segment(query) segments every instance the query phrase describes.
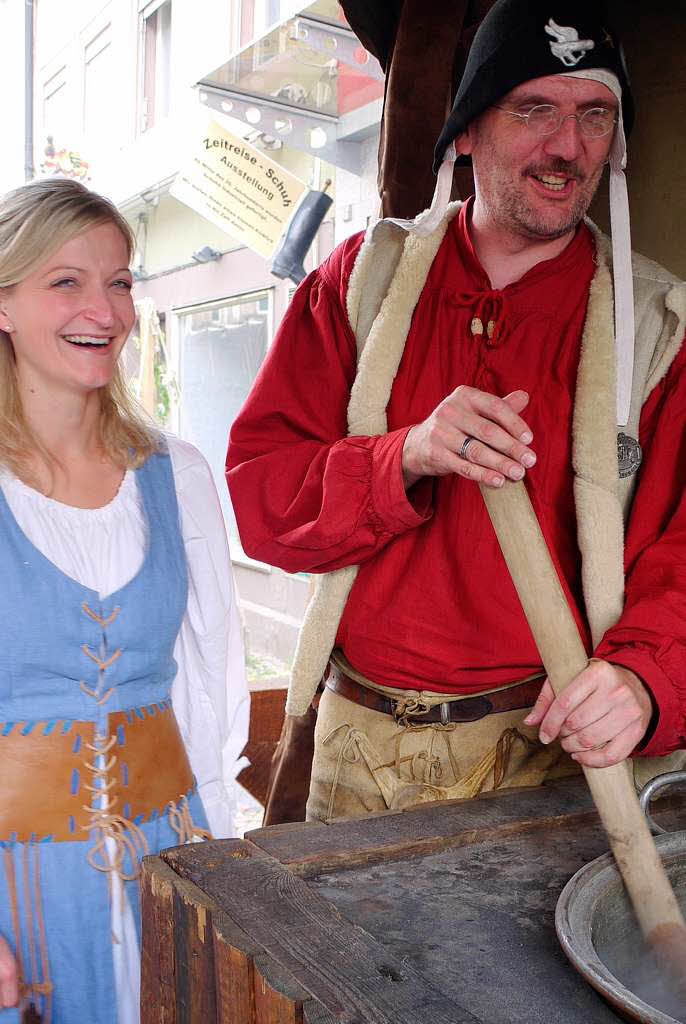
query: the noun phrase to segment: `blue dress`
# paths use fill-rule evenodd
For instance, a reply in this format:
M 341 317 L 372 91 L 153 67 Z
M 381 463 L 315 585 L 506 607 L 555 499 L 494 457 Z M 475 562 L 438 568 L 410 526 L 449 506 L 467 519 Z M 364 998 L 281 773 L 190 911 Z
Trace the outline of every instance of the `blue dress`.
M 192 776 L 187 789 L 159 800 L 161 782 L 155 769 L 149 773 L 158 803 L 141 810 L 141 791 L 145 797 L 146 780 L 128 775 L 127 750 L 144 749 L 146 737 L 171 736 L 176 728 L 169 692 L 177 670 L 172 652 L 187 604 L 188 579 L 172 469 L 168 454 L 160 450 L 135 472 L 147 526 L 147 547 L 141 568 L 128 583 L 104 599 L 62 572 L 31 543 L 19 527 L 0 488 L 0 558 L 3 570 L 0 591 L 0 777 L 8 781 L 0 793 L 0 933 L 14 950 L 16 939 L 23 977 L 40 1013 L 55 1024 L 116 1024 L 117 1010 L 112 953 L 111 873 L 116 868 L 140 930 L 138 883 L 135 879 L 138 855 L 177 845 L 191 833 L 178 825 L 208 827 Z M 40 751 L 57 747 L 68 752 L 69 776 L 52 769 Z M 52 834 L 45 834 L 45 825 L 62 805 L 79 809 L 65 815 Z M 0 1010 L 0 1024 L 19 1022 L 19 1009 Z

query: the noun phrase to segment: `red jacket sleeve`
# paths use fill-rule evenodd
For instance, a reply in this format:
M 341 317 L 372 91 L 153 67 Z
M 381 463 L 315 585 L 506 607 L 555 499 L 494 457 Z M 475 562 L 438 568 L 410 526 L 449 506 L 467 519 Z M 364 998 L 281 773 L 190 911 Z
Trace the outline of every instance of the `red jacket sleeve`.
M 654 390 L 642 411 L 639 440 L 644 454 L 627 531 L 625 553 L 626 583 L 624 611 L 618 623 L 606 633 L 596 652 L 596 656 L 626 667 L 637 673 L 651 690 L 659 711 L 658 723 L 646 746 L 640 752 L 641 756 L 658 756 L 686 746 L 686 490 L 686 344 L 677 356 L 667 375 Z
M 406 497 L 402 481 L 401 454 L 408 427 L 382 436 L 347 436 L 347 405 L 356 370 L 356 343 L 343 305 L 348 272 L 360 243 L 346 243 L 298 287 L 248 399 L 232 427 L 227 458 L 227 480 L 244 550 L 253 557 L 289 571 L 325 571 L 365 561 L 384 547 L 393 537 L 424 522 L 431 514 L 431 481 L 420 481 Z

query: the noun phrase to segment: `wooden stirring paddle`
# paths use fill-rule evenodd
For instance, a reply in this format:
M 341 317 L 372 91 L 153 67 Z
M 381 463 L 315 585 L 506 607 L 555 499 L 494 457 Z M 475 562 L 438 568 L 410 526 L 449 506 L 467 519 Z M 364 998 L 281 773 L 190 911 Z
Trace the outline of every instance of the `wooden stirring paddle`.
M 604 768 L 583 768 L 587 781 L 645 940 L 654 951 L 680 996 L 686 998 L 686 924 L 661 861 L 637 796 L 628 762 Z M 588 658 L 524 484 L 508 481 L 498 490 L 482 486 L 481 491 L 506 562 L 553 690 L 557 696 L 588 665 Z

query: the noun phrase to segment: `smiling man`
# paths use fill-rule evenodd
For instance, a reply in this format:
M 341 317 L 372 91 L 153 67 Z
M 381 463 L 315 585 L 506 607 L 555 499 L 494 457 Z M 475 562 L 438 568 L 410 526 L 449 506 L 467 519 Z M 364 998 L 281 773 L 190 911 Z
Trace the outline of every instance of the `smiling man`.
M 607 87 L 591 82 L 550 76 L 538 79 L 514 90 L 468 126 L 460 143 L 460 151 L 473 157 L 478 198 L 472 222 L 485 228 L 490 224 L 519 245 L 520 241 L 564 239 L 575 229 L 585 214 L 598 186 L 606 161 L 617 117 L 618 102 Z
M 606 766 L 634 754 L 639 778 L 655 773 L 656 754 L 681 764 L 686 743 L 686 511 L 680 455 L 686 445 L 685 288 L 665 270 L 640 257 L 631 258 L 625 165 L 633 102 L 620 44 L 595 2 L 499 0 L 475 36 L 458 94 L 436 149 L 437 190 L 432 207 L 413 221 L 385 221 L 344 243 L 299 288 L 253 391 L 233 429 L 226 468 L 245 551 L 288 570 L 322 573 L 302 631 L 293 670 L 285 735 L 302 722 L 322 673 L 326 681 L 319 706 L 308 816 L 321 819 L 400 807 L 424 800 L 472 796 L 489 788 L 534 784 L 590 766 Z M 592 661 L 559 698 L 554 699 L 476 485 L 499 486 L 523 476 Z M 606 165 L 610 164 L 611 242 L 584 218 Z M 455 157 L 473 162 L 475 196 L 446 209 Z

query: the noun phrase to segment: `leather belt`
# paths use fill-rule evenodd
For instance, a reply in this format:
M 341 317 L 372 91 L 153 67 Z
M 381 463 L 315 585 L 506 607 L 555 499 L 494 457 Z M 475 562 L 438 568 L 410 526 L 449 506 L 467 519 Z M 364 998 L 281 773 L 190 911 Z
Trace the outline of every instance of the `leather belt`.
M 476 721 L 490 714 L 533 707 L 543 684 L 543 676 L 486 694 L 447 701 L 434 706 L 423 713 L 414 710 L 406 714 L 407 700 L 397 701 L 361 684 L 343 672 L 337 665 L 330 663 L 327 677 L 324 681 L 326 687 L 341 696 L 371 710 L 381 712 L 404 722 L 421 724 L 430 723 L 462 723 Z
M 53 841 L 87 841 L 93 822 L 92 806 L 99 790 L 108 794 L 110 808 L 125 819 L 147 820 L 153 815 L 161 816 L 169 803 L 178 801 L 195 786 L 194 779 L 171 703 L 165 702 L 108 714 L 106 734 L 99 743 L 94 722 L 66 720 L 0 724 L 0 839 L 24 842 L 49 838 Z

